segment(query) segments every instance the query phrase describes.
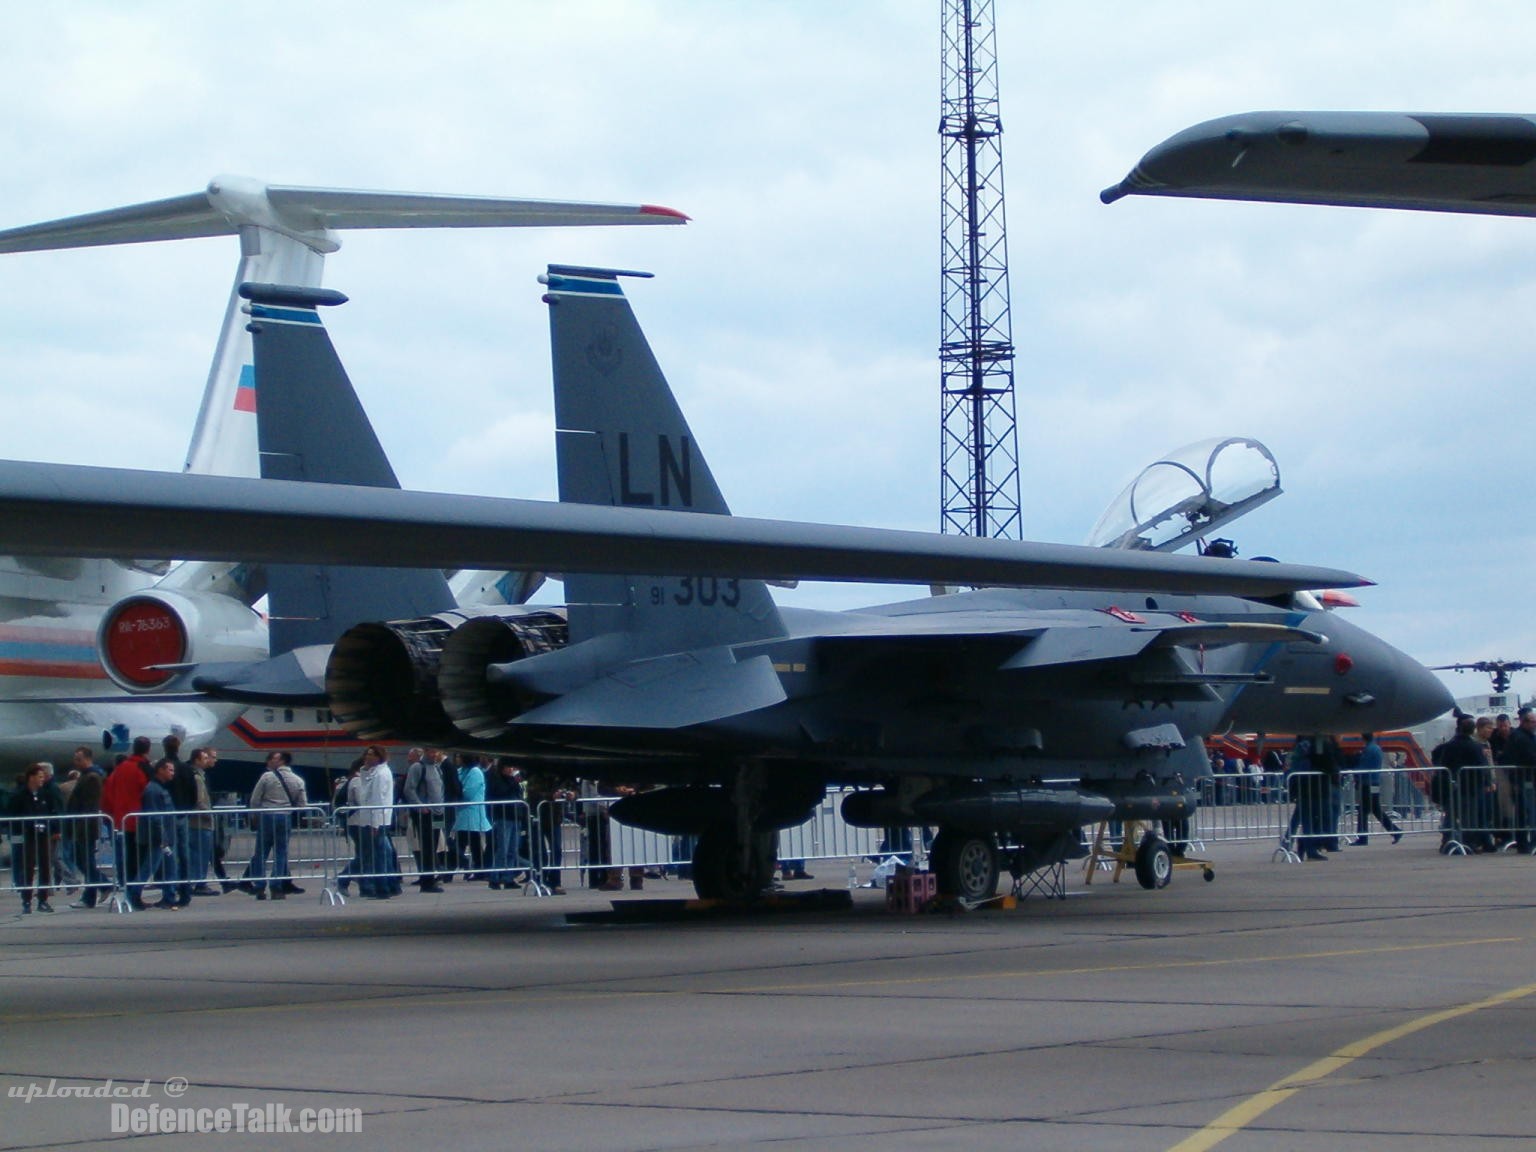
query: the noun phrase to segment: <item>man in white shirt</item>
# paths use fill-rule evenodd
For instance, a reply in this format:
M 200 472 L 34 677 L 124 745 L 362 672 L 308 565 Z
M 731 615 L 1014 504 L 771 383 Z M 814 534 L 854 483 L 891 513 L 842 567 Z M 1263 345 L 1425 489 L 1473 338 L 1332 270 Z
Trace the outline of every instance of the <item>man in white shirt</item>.
M 281 899 L 290 893 L 300 893 L 304 890 L 292 882 L 288 857 L 289 835 L 294 810 L 305 808 L 307 801 L 304 782 L 291 768 L 291 754 L 285 751 L 270 753 L 266 763 L 266 769 L 254 788 L 249 802 L 256 824 L 256 848 L 247 871 L 245 883 L 258 900 Z M 266 875 L 266 858 L 269 853 L 273 855 L 273 870 L 269 881 Z

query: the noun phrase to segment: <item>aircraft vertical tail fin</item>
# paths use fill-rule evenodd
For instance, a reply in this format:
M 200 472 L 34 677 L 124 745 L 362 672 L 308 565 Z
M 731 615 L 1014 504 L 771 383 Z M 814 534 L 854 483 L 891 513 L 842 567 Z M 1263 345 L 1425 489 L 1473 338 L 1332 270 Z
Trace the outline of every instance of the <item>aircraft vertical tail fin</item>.
M 730 511 L 619 284 L 619 271 L 551 265 L 543 280 L 550 312 L 560 500 L 574 503 L 661 508 L 728 516 Z M 608 632 L 622 632 L 639 651 L 661 652 L 783 636 L 785 632 L 767 585 L 757 580 L 706 577 L 600 576 L 569 574 L 565 577 L 572 643 Z
M 295 238 L 262 228 L 246 225 L 240 229 L 241 256 L 215 348 L 184 467 L 189 472 L 220 475 L 259 476 L 253 350 L 240 293 L 241 284 L 257 283 L 320 287 L 324 254 Z
M 257 419 L 261 477 L 398 489 L 396 476 L 319 318 L 317 307 L 344 304 L 346 296 L 324 289 L 243 283 L 238 292 L 250 301 L 255 386 L 260 396 Z M 275 655 L 303 646 L 330 643 L 355 624 L 365 621 L 423 617 L 455 607 L 453 596 L 440 570 L 273 565 L 268 568 L 271 651 Z

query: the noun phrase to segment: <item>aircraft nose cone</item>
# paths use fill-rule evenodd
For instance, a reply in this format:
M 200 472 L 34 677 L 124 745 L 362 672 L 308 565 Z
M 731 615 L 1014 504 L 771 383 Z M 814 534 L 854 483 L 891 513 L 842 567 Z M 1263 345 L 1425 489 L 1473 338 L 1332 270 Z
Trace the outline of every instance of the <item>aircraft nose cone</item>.
M 1408 657 L 1404 657 L 1405 667 L 1398 674 L 1394 696 L 1394 711 L 1407 719 L 1398 720 L 1395 726 L 1402 727 L 1423 722 L 1443 714 L 1454 706 L 1454 697 L 1434 672 Z
M 1435 674 L 1406 653 L 1332 613 L 1316 623 L 1317 628 L 1330 634 L 1335 680 L 1345 706 L 1343 720 L 1362 731 L 1407 728 L 1440 716 L 1453 706 L 1451 694 Z
M 1434 673 L 1407 654 L 1376 638 L 1358 632 L 1352 636 L 1349 650 L 1357 661 L 1355 669 L 1359 675 L 1356 690 L 1363 693 L 1357 701 L 1347 691 L 1344 698 L 1347 704 L 1358 704 L 1362 728 L 1367 722 L 1379 730 L 1411 727 L 1443 714 L 1455 704 L 1450 692 Z

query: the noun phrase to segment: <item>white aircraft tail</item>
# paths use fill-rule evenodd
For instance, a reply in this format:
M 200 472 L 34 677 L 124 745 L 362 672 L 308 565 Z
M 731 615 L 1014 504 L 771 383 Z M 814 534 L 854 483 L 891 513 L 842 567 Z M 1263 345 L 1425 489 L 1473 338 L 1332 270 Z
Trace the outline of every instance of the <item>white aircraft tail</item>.
M 238 176 L 218 176 L 202 192 L 0 231 L 0 254 L 228 235 L 240 236 L 241 253 L 185 465 L 189 472 L 259 477 L 251 344 L 236 288 L 245 282 L 321 287 L 324 256 L 341 246 L 335 233 L 345 229 L 592 226 L 685 223 L 688 217 L 672 209 L 651 206 L 273 185 Z
M 252 346 L 238 286 L 246 282 L 320 288 L 325 255 L 341 247 L 336 232 L 346 229 L 599 226 L 686 223 L 685 214 L 656 206 L 272 185 L 239 176 L 218 176 L 201 192 L 0 231 L 0 254 L 229 235 L 240 237 L 240 256 L 185 463 L 187 472 L 246 477 L 260 477 Z M 190 587 L 224 586 L 229 565 L 195 565 L 177 578 Z

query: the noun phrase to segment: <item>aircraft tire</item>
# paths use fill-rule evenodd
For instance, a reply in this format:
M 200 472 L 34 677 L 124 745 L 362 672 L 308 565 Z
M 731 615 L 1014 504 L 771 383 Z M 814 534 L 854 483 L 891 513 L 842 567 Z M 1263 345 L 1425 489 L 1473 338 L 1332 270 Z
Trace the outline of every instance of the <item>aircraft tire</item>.
M 1166 887 L 1171 882 L 1173 865 L 1172 855 L 1166 842 L 1159 837 L 1148 834 L 1137 849 L 1135 860 L 1135 871 L 1138 882 L 1143 889 L 1154 890 Z
M 770 884 L 775 863 L 776 832 L 753 834 L 753 849 L 749 865 L 745 872 L 741 868 L 737 844 L 733 835 L 723 831 L 707 831 L 699 837 L 693 857 L 693 878 L 696 891 L 700 899 L 746 902 L 758 899 Z
M 940 894 L 971 901 L 987 900 L 996 894 L 999 878 L 998 852 L 995 840 L 991 835 L 977 835 L 972 833 L 941 829 L 934 840 L 930 856 L 930 865 L 937 877 L 937 887 Z

